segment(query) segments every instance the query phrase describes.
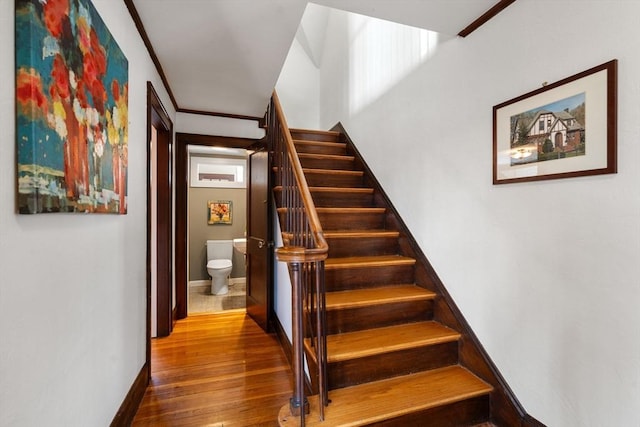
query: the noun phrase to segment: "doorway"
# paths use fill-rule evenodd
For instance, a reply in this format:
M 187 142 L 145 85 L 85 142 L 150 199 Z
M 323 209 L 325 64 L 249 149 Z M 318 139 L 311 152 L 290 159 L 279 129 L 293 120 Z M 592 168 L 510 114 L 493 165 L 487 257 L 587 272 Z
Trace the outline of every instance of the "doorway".
M 189 182 L 187 194 L 188 210 L 188 234 L 187 238 L 188 252 L 188 315 L 220 312 L 228 310 L 244 309 L 246 305 L 246 277 L 245 264 L 247 197 L 247 150 L 238 148 L 214 147 L 189 145 Z M 210 257 L 214 259 L 227 259 L 231 261 L 231 269 L 227 265 L 222 269 L 223 273 L 207 266 Z M 225 274 L 229 276 L 229 280 L 224 280 Z M 212 275 L 217 276 L 212 284 Z
M 172 330 L 174 318 L 173 313 L 172 254 L 172 145 L 173 125 L 151 82 L 147 82 L 147 192 L 147 299 L 148 327 L 147 361 L 150 361 L 150 337 L 155 336 L 168 336 Z
M 190 182 L 189 171 L 189 147 L 214 147 L 240 149 L 252 149 L 261 144 L 261 140 L 253 139 L 181 133 L 176 133 L 176 158 L 175 169 L 176 173 L 175 214 L 175 239 L 174 243 L 175 259 L 176 315 L 178 319 L 187 317 L 188 313 L 189 285 L 188 267 L 189 241 L 188 237 L 189 229 L 189 204 L 188 195 Z

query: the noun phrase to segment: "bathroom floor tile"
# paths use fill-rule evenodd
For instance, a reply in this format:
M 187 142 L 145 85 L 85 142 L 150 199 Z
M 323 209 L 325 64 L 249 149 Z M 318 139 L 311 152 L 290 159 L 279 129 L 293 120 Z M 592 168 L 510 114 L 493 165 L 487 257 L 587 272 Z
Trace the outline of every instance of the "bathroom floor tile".
M 244 282 L 236 282 L 229 285 L 229 292 L 224 295 L 212 295 L 210 292 L 210 286 L 195 286 L 189 287 L 188 314 L 202 313 L 210 313 L 233 309 L 245 308 L 246 286 Z

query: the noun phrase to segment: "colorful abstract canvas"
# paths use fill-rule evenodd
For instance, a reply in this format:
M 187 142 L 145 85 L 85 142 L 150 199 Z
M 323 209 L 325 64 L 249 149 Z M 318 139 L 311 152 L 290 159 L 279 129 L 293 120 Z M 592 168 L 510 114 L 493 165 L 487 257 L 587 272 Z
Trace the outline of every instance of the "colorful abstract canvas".
M 80 212 L 127 213 L 128 121 L 128 61 L 95 9 L 90 0 L 16 0 L 16 127 L 17 149 L 17 200 L 19 213 Z

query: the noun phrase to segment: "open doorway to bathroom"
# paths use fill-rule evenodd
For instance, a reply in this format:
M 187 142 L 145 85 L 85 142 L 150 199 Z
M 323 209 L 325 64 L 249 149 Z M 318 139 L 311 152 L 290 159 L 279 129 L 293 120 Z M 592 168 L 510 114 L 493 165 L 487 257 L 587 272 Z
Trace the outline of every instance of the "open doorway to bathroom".
M 187 216 L 188 230 L 188 262 L 187 266 L 188 282 L 188 315 L 210 313 L 245 308 L 246 293 L 245 244 L 241 244 L 246 237 L 247 197 L 246 187 L 247 153 L 245 149 L 188 145 L 189 163 L 189 176 L 187 196 L 188 210 Z
M 192 158 L 204 158 L 217 159 L 210 162 L 221 164 L 230 160 L 231 164 L 240 159 L 246 162 L 247 150 L 260 143 L 254 139 L 176 133 L 176 188 L 175 271 L 177 307 L 177 318 L 185 318 L 188 314 L 216 312 L 220 310 L 244 308 L 245 265 L 243 256 L 237 249 L 232 252 L 232 268 L 229 294 L 219 296 L 211 295 L 211 281 L 206 268 L 206 241 L 211 239 L 216 240 L 231 240 L 235 238 L 243 238 L 246 228 L 246 188 L 204 187 L 192 186 L 191 166 Z M 231 223 L 227 223 L 227 219 L 209 224 L 211 217 L 209 202 L 231 202 Z M 233 178 L 216 176 L 221 171 L 210 171 L 205 166 L 203 179 L 237 180 L 237 173 Z M 231 174 L 227 168 L 222 168 L 223 175 Z

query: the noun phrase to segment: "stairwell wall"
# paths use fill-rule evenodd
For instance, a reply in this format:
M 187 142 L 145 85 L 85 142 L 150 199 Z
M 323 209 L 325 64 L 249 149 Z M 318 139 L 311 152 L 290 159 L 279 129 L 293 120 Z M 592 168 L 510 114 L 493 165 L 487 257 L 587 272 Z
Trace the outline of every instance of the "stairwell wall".
M 640 189 L 639 146 L 640 86 L 636 80 L 640 72 L 640 1 L 519 0 L 465 39 L 455 38 L 441 45 L 435 55 L 371 103 L 355 111 L 351 100 L 354 45 L 350 44 L 348 19 L 342 11 L 331 12 L 320 73 L 320 125 L 326 129 L 342 122 L 488 352 L 528 413 L 550 426 L 640 426 L 640 310 Z M 619 59 L 618 88 L 618 174 L 492 186 L 492 106 L 517 96 L 615 58 Z
M 0 259 L 0 426 L 104 426 L 109 425 L 145 362 L 146 349 L 147 145 L 147 81 L 151 81 L 173 121 L 175 116 L 170 100 L 124 3 L 110 0 L 91 0 L 129 61 L 129 122 L 128 211 L 126 215 L 70 214 L 16 215 L 15 210 L 15 166 L 14 1 L 0 0 L 0 49 L 3 53 L 0 71 Z

